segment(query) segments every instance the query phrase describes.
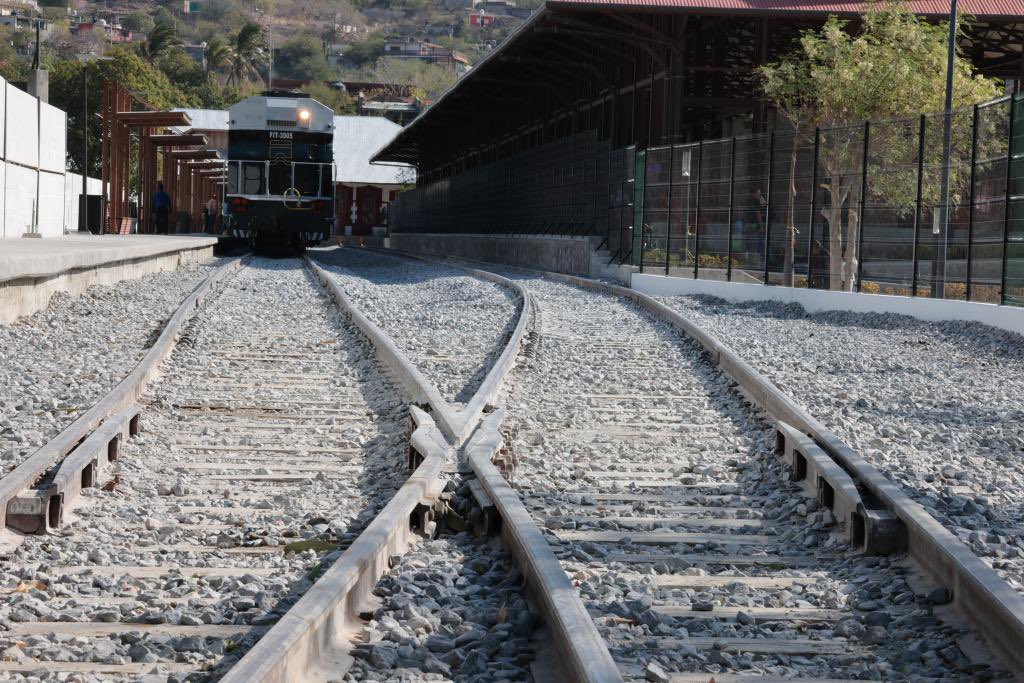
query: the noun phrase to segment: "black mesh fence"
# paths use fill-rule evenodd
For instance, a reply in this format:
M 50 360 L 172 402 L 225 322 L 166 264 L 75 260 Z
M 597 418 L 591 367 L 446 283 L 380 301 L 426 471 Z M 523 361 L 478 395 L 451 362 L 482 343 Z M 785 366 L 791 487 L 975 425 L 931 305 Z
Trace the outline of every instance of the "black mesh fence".
M 632 147 L 613 149 L 590 130 L 403 192 L 392 206 L 391 230 L 395 232 L 542 233 L 598 236 L 614 261 L 639 267 L 643 271 L 673 276 L 896 295 L 936 296 L 970 301 L 1024 305 L 1024 93 L 951 113 L 865 123 L 837 128 L 785 130 L 765 134 L 636 150 Z

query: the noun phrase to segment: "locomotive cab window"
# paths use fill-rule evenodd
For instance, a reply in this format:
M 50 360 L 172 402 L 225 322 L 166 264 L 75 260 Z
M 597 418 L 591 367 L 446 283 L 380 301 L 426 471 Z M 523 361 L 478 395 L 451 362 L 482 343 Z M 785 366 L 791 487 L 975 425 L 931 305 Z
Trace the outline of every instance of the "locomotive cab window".
M 235 163 L 229 163 L 227 166 L 227 185 L 226 194 L 239 194 L 239 164 Z
M 269 166 L 269 189 L 268 194 L 277 196 L 282 195 L 292 186 L 292 163 L 283 163 L 279 162 L 271 162 Z
M 265 164 L 261 162 L 251 162 L 241 164 L 242 182 L 241 194 L 250 195 L 258 195 L 265 194 L 265 179 L 264 174 Z
M 294 186 L 303 196 L 319 196 L 319 182 L 320 166 L 317 164 L 296 164 L 294 172 L 295 181 Z

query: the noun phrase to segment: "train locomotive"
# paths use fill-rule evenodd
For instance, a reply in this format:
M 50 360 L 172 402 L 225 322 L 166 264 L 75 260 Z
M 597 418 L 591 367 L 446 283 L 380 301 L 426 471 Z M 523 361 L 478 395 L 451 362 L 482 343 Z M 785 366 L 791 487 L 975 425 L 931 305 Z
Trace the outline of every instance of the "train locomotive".
M 333 158 L 334 114 L 330 108 L 302 93 L 282 91 L 268 91 L 241 101 L 229 109 L 227 184 L 225 195 L 225 232 L 249 242 L 258 248 L 283 248 L 300 250 L 318 243 L 329 235 L 334 221 L 334 162 Z

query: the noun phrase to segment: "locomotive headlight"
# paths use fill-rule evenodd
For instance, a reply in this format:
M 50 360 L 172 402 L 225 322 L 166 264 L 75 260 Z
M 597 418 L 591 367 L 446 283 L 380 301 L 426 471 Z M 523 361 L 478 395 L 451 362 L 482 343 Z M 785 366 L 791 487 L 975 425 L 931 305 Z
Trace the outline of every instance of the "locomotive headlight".
M 305 109 L 298 110 L 298 115 L 299 121 L 304 124 L 308 124 L 311 116 L 310 111 Z

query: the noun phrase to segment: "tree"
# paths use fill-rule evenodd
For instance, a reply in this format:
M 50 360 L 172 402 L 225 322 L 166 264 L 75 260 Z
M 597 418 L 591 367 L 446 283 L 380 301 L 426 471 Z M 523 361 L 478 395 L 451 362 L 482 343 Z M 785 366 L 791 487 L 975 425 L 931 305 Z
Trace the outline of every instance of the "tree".
M 312 98 L 333 109 L 336 115 L 351 115 L 356 113 L 355 104 L 353 98 L 347 93 L 343 91 L 334 89 L 321 82 L 315 81 L 304 87 L 304 91 L 309 94 Z
M 140 45 L 140 52 L 149 62 L 154 62 L 173 48 L 179 46 L 181 42 L 178 36 L 174 24 L 161 22 L 154 25 L 148 36 L 146 41 Z
M 135 12 L 124 17 L 121 21 L 122 27 L 130 31 L 146 34 L 153 30 L 156 24 L 155 19 L 148 14 L 140 12 Z
M 13 43 L 16 31 L 7 27 L 0 27 L 0 76 L 9 81 L 22 81 L 26 79 L 28 63 L 18 55 Z
M 299 35 L 290 39 L 275 51 L 274 60 L 275 73 L 285 78 L 306 79 L 326 79 L 336 75 L 333 69 L 327 64 L 322 45 L 320 41 L 310 36 Z
M 99 174 L 101 143 L 101 122 L 98 114 L 101 108 L 103 79 L 115 80 L 129 90 L 136 93 L 155 108 L 164 109 L 188 105 L 188 97 L 169 81 L 164 74 L 133 51 L 123 48 L 117 48 L 108 53 L 111 61 L 97 61 L 89 64 L 89 110 L 86 116 L 89 128 L 89 174 Z M 81 149 L 82 131 L 82 63 L 78 61 L 62 61 L 55 64 L 49 75 L 49 87 L 50 103 L 68 114 L 68 167 L 78 172 L 82 169 Z
M 220 36 L 215 36 L 208 41 L 205 50 L 205 56 L 208 68 L 212 71 L 219 71 L 230 66 L 233 56 L 233 51 L 231 46 L 226 39 Z
M 797 230 L 793 218 L 796 190 L 796 166 L 798 145 L 813 144 L 815 130 L 819 131 L 820 188 L 827 193 L 828 205 L 820 209 L 829 227 L 830 289 L 852 289 L 857 269 L 858 231 L 864 120 L 906 117 L 922 111 L 941 111 L 944 106 L 947 24 L 930 25 L 909 11 L 901 1 L 882 5 L 871 5 L 861 18 L 859 32 L 852 34 L 847 23 L 831 16 L 820 30 L 805 31 L 795 54 L 760 68 L 761 84 L 765 94 L 795 130 L 790 160 L 789 207 L 785 269 L 786 284 L 792 284 L 793 253 Z M 914 206 L 917 173 L 872 173 L 872 167 L 914 167 L 899 161 L 917 157 L 917 141 L 900 133 L 900 126 L 878 126 L 871 131 L 871 150 L 881 157 L 868 164 L 869 191 L 897 208 Z M 954 107 L 964 107 L 999 95 L 996 81 L 973 75 L 970 62 L 957 54 L 954 71 Z M 954 147 L 970 145 L 970 135 L 954 124 Z M 941 154 L 941 149 L 928 148 L 928 155 Z
M 261 62 L 266 45 L 264 31 L 257 23 L 246 23 L 235 37 L 233 43 L 229 72 L 227 83 L 240 87 L 249 83 L 250 77 L 258 76 L 258 67 Z

